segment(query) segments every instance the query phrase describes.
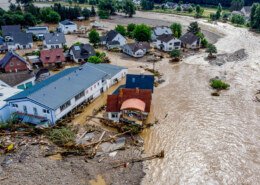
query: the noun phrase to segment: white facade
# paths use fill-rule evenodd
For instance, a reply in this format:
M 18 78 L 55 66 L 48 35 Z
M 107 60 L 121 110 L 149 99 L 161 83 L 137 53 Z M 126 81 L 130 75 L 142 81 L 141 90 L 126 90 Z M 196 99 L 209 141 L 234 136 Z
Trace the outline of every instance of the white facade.
M 159 26 L 161 27 L 155 27 L 152 32 L 151 38 L 153 39 L 151 40 L 155 40 L 158 36 L 165 35 L 171 35 L 173 34 L 171 29 L 169 27 L 163 26 Z
M 31 100 L 27 98 L 23 99 L 15 100 L 8 101 L 11 108 L 12 113 L 16 112 L 20 112 L 20 113 L 38 116 L 43 118 L 47 118 L 51 124 L 55 124 L 56 120 L 57 121 L 66 115 L 70 112 L 76 107 L 84 102 L 93 100 L 99 96 L 110 87 L 116 83 L 118 81 L 125 77 L 127 73 L 127 69 L 122 69 L 121 71 L 112 77 L 103 81 L 103 83 L 101 79 L 89 87 L 78 94 L 78 98 L 76 98 L 77 95 L 73 97 L 73 98 L 63 104 L 67 106 L 60 106 L 60 107 L 54 110 L 49 108 L 42 104 L 40 104 Z
M 66 44 L 58 43 L 60 44 L 46 44 L 46 42 L 44 39 L 43 43 L 44 47 L 48 49 L 60 48 L 64 48 L 62 47 Z
M 8 105 L 4 100 L 22 91 L 22 90 L 17 89 L 13 88 L 5 87 L 0 87 L 0 122 L 4 122 L 8 120 L 9 118 L 10 120 L 11 114 L 10 107 Z
M 120 46 L 121 47 L 125 45 L 126 44 L 126 40 L 125 37 L 118 33 L 113 39 L 112 41 L 118 41 Z M 100 44 L 105 45 L 108 47 L 109 47 L 107 41 L 104 41 Z
M 156 40 L 156 42 L 154 43 L 157 49 L 163 50 L 163 51 L 167 52 L 171 51 L 175 49 L 178 49 L 178 51 L 181 47 L 181 40 L 177 39 L 178 38 L 173 38 L 173 39 L 167 42 L 165 42 L 160 40 Z
M 59 23 L 59 29 L 58 27 L 59 31 L 60 31 L 65 34 L 71 33 L 75 33 L 78 29 L 77 26 L 78 25 L 72 22 L 71 23 L 73 24 L 65 25 L 61 24 L 63 23 Z
M 31 49 L 33 47 L 33 43 L 29 43 L 25 45 L 22 45 L 18 43 L 8 43 L 7 46 L 8 50 L 12 50 L 23 49 Z
M 140 58 L 144 56 L 146 54 L 146 50 L 140 49 L 136 50 L 138 51 L 133 51 L 128 45 L 124 45 L 126 46 L 123 46 L 123 52 L 131 56 L 136 58 Z

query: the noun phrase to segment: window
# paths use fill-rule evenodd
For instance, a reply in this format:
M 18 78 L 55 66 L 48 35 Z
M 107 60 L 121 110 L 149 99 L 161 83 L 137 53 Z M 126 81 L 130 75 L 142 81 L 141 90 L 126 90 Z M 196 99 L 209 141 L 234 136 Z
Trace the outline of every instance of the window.
M 33 107 L 33 111 L 35 116 L 39 115 L 38 114 L 37 108 Z
M 24 113 L 27 114 L 27 108 L 24 104 L 23 109 Z
M 77 101 L 78 100 L 84 96 L 84 91 L 82 91 L 82 92 L 75 96 L 75 100 Z
M 18 105 L 16 104 L 12 104 L 12 107 L 14 107 L 18 108 Z
M 10 66 L 14 66 L 14 63 L 12 62 L 10 62 Z
M 70 99 L 69 101 L 68 101 L 61 106 L 60 105 L 60 110 L 63 111 L 64 110 L 71 105 Z
M 180 42 L 176 42 L 175 41 L 174 46 L 180 46 L 182 44 Z
M 43 113 L 45 113 L 49 114 L 49 110 L 43 109 Z
M 169 45 L 172 45 L 172 43 L 169 43 Z
M 112 113 L 111 116 L 113 118 L 118 118 L 118 114 L 116 113 Z

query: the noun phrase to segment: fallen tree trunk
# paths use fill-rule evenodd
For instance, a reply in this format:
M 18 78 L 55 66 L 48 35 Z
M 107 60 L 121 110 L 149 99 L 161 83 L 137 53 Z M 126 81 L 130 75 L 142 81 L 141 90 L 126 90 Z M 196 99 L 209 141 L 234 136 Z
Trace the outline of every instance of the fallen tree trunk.
M 134 159 L 131 159 L 124 162 L 121 162 L 120 164 L 113 166 L 113 168 L 122 167 L 120 166 L 125 166 L 125 167 L 130 163 L 142 162 L 147 160 L 151 160 L 157 158 L 164 158 L 164 151 L 163 149 L 160 153 L 146 157 Z

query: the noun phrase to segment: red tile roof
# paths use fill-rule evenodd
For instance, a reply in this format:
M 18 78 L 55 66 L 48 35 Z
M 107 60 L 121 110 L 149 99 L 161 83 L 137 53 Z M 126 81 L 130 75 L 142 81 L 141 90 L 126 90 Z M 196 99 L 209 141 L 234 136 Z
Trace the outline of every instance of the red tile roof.
M 40 60 L 41 60 L 43 64 L 47 64 L 61 62 L 65 62 L 65 57 L 63 53 L 63 50 L 60 48 L 55 48 L 57 49 L 46 50 L 42 50 L 40 53 Z
M 140 100 L 145 103 L 145 112 L 150 112 L 151 103 L 152 99 L 152 92 L 151 90 L 135 89 L 130 89 L 122 88 L 124 89 L 120 89 L 120 91 L 118 95 L 108 95 L 107 100 L 107 107 L 106 111 L 109 112 L 120 112 L 120 110 L 122 106 L 122 104 L 128 100 L 132 99 L 136 99 Z M 138 106 L 137 104 L 135 107 Z M 132 100 L 131 103 L 133 103 Z M 140 109 L 142 108 L 141 106 Z

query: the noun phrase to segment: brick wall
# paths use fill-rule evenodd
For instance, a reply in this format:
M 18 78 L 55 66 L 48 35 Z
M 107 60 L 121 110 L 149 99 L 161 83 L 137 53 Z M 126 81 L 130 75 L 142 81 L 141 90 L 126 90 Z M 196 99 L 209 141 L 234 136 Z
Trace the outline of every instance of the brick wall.
M 28 70 L 28 68 L 26 64 L 26 63 L 23 62 L 16 57 L 12 57 L 8 63 L 5 67 L 5 72 L 10 72 L 23 71 Z

